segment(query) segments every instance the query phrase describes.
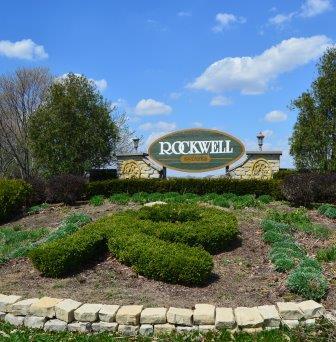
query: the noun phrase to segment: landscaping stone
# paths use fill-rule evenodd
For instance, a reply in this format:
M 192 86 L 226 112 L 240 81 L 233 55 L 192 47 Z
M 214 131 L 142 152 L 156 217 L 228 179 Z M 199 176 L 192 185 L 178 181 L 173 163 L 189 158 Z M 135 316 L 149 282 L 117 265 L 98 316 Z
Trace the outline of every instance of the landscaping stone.
M 107 322 L 94 322 L 96 323 L 92 323 L 92 331 L 97 332 L 105 332 L 103 331 L 112 332 L 116 332 L 118 328 L 118 323 L 114 322 L 113 323 Z
M 31 305 L 29 310 L 31 315 L 45 317 L 51 318 L 55 317 L 55 305 L 56 305 L 62 300 L 60 299 L 48 297 L 43 297 Z
M 44 325 L 47 320 L 45 317 L 33 316 L 26 316 L 24 319 L 24 324 L 27 328 L 42 329 L 43 329 Z
M 280 315 L 283 320 L 298 320 L 303 318 L 303 314 L 299 307 L 298 303 L 292 302 L 278 302 L 277 305 L 278 311 Z
M 214 325 L 215 323 L 215 307 L 214 305 L 206 304 L 196 304 L 195 307 L 195 311 L 194 309 L 193 316 L 194 324 L 199 325 Z
M 297 328 L 295 327 L 299 326 L 299 320 L 295 319 L 291 319 L 293 320 L 282 320 L 282 324 L 286 327 L 290 329 L 293 328 Z
M 4 317 L 5 322 L 9 323 L 15 326 L 22 326 L 24 322 L 24 316 L 16 316 L 12 314 L 8 313 L 7 315 L 6 313 L 5 319 Z
M 69 323 L 67 327 L 68 331 L 75 332 L 80 332 L 84 333 L 85 332 L 89 332 L 92 330 L 91 327 L 91 323 L 89 322 L 72 322 L 74 323 Z
M 116 318 L 116 314 L 118 310 L 121 307 L 118 305 L 102 305 L 102 306 L 99 312 L 99 317 L 100 321 L 111 323 L 109 322 L 115 322 Z
M 45 323 L 44 328 L 45 331 L 53 331 L 57 332 L 66 331 L 67 329 L 67 323 L 61 320 L 57 319 L 53 319 L 49 320 Z
M 0 321 L 3 321 L 6 315 L 6 313 L 4 312 L 0 312 Z
M 74 317 L 77 321 L 88 322 L 94 322 L 98 320 L 98 313 L 102 306 L 101 304 L 84 304 L 74 311 Z
M 71 299 L 66 299 L 62 301 L 55 305 L 55 310 L 56 318 L 57 318 L 66 322 L 69 323 L 73 322 L 75 318 L 74 317 L 74 311 L 82 305 L 82 303 L 75 301 Z
M 9 312 L 13 314 L 14 315 L 21 315 L 26 316 L 24 315 L 29 315 L 29 310 L 32 304 L 37 303 L 35 302 L 39 301 L 39 298 L 30 298 L 32 299 L 28 299 L 22 300 L 10 305 L 9 310 Z
M 324 315 L 325 311 L 324 307 L 320 304 L 312 300 L 306 300 L 308 301 L 304 301 L 298 304 L 301 311 L 306 319 L 315 318 L 316 318 L 320 317 Z
M 324 317 L 329 321 L 334 324 L 336 324 L 336 316 L 333 314 L 329 312 L 328 311 L 325 315 L 324 313 Z
M 0 298 L 0 311 L 4 312 L 8 312 L 8 310 L 9 306 L 15 303 L 20 300 L 23 297 L 15 295 L 11 295 L 5 296 L 7 295 L 1 295 Z
M 167 204 L 167 202 L 161 201 L 156 201 L 152 202 L 149 202 L 144 204 L 145 207 L 152 207 L 156 205 L 163 205 Z
M 139 329 L 139 334 L 143 336 L 149 336 L 153 335 L 154 331 L 154 329 L 153 325 L 149 324 L 142 324 Z
M 234 311 L 238 327 L 243 328 L 241 329 L 250 328 L 257 328 L 262 327 L 264 321 L 257 307 L 247 308 L 249 307 L 237 307 Z
M 264 321 L 264 326 L 267 327 L 279 327 L 281 322 L 281 319 L 279 314 L 275 306 L 273 305 L 266 305 L 262 306 L 258 306 L 258 309 Z
M 257 327 L 259 328 L 243 328 L 242 331 L 247 333 L 252 334 L 257 333 L 262 331 L 264 329 L 261 327 Z
M 310 318 L 312 319 L 307 319 L 302 322 L 302 324 L 307 326 L 314 325 L 316 323 L 316 319 L 314 318 Z
M 175 331 L 175 325 L 167 323 L 165 324 L 160 324 L 154 325 L 154 334 L 163 334 L 170 333 L 174 331 Z
M 146 308 L 141 312 L 140 321 L 141 324 L 162 324 L 166 323 L 166 319 L 167 309 L 163 307 L 158 307 L 160 308 Z
M 177 332 L 180 333 L 190 333 L 188 332 L 198 331 L 199 329 L 199 327 L 197 326 L 177 326 L 176 329 Z
M 220 307 L 221 308 L 216 308 L 216 312 L 215 325 L 217 329 L 234 329 L 236 325 L 236 322 L 232 308 L 228 308 Z
M 118 332 L 126 336 L 133 336 L 137 335 L 139 330 L 139 326 L 130 325 L 120 324 L 119 324 L 118 328 Z
M 193 323 L 193 311 L 189 309 L 170 307 L 167 313 L 167 322 L 170 323 L 178 325 L 182 325 L 191 326 Z
M 198 329 L 200 333 L 206 333 L 210 331 L 215 331 L 216 329 L 215 325 L 199 325 L 199 329 Z
M 116 319 L 117 323 L 124 325 L 139 325 L 140 319 L 140 315 L 143 308 L 143 306 L 141 305 L 124 305 L 126 306 L 121 306 L 116 315 Z

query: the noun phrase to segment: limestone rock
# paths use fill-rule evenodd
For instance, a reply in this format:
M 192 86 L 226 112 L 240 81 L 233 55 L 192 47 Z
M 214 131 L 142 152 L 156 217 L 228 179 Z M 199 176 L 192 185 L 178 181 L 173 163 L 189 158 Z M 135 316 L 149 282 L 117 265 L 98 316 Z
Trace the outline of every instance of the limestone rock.
M 134 336 L 138 334 L 139 328 L 138 326 L 131 325 L 127 325 L 121 324 L 118 327 L 118 332 L 126 336 Z
M 176 328 L 176 332 L 184 334 L 182 333 L 188 333 L 200 330 L 198 326 L 177 326 Z
M 68 331 L 75 332 L 79 332 L 83 333 L 86 332 L 90 332 L 91 330 L 91 323 L 89 322 L 72 322 L 74 323 L 69 323 L 67 327 Z
M 102 305 L 102 306 L 99 312 L 99 317 L 100 321 L 107 322 L 115 322 L 116 318 L 116 314 L 120 306 L 118 305 Z
M 215 331 L 216 329 L 215 325 L 199 325 L 199 332 L 202 333 L 206 333 L 210 331 Z
M 56 318 L 57 318 L 64 321 L 68 323 L 74 321 L 74 314 L 75 310 L 79 308 L 82 304 L 81 302 L 75 301 L 71 299 L 65 299 L 55 305 L 55 310 Z
M 24 325 L 29 328 L 39 329 L 43 329 L 44 325 L 47 320 L 45 317 L 33 316 L 26 316 L 24 319 Z
M 315 318 L 316 318 L 320 317 L 324 315 L 325 311 L 324 307 L 320 304 L 312 300 L 306 300 L 308 301 L 304 301 L 298 304 L 301 311 L 306 319 Z
M 299 326 L 299 320 L 295 319 L 291 319 L 293 320 L 282 320 L 282 324 L 288 328 L 290 329 L 293 328 L 297 328 L 295 327 Z
M 47 321 L 44 326 L 44 330 L 47 331 L 54 331 L 59 332 L 68 330 L 67 329 L 67 323 L 58 319 L 52 319 L 48 321 Z
M 6 315 L 6 313 L 5 312 L 1 312 L 0 310 L 0 321 L 3 321 Z
M 13 315 L 21 315 L 26 316 L 24 315 L 29 315 L 29 310 L 32 304 L 33 304 L 40 300 L 37 298 L 30 298 L 32 299 L 28 299 L 22 300 L 10 305 L 9 310 Z
M 149 202 L 144 204 L 144 206 L 149 207 L 151 207 L 157 205 L 163 205 L 167 204 L 167 202 L 161 201 L 155 201 L 153 202 Z
M 241 328 L 257 328 L 262 327 L 264 321 L 257 308 L 258 307 L 247 308 L 249 307 L 237 307 L 234 311 L 237 323 L 237 325 Z
M 303 314 L 298 304 L 294 302 L 278 302 L 277 304 L 278 310 L 280 315 L 283 320 L 299 320 L 303 318 Z
M 199 325 L 214 325 L 215 323 L 215 307 L 214 305 L 206 304 L 196 304 L 195 307 L 195 311 L 194 309 L 193 316 L 194 324 Z
M 140 321 L 141 324 L 162 324 L 166 323 L 166 319 L 167 309 L 163 307 L 160 307 L 156 308 L 146 308 L 141 312 Z
M 193 311 L 189 309 L 170 307 L 167 313 L 167 322 L 173 324 L 191 326 L 193 323 Z
M 154 331 L 153 325 L 149 324 L 143 324 L 140 326 L 139 333 L 140 335 L 145 336 L 149 336 L 153 335 Z
M 235 317 L 234 316 L 233 310 L 234 309 L 230 308 L 218 307 L 220 308 L 216 308 L 216 314 L 215 325 L 217 329 L 234 329 L 236 325 Z
M 154 334 L 163 334 L 170 333 L 174 331 L 175 331 L 175 325 L 167 323 L 165 324 L 160 324 L 154 325 Z
M 103 321 L 99 322 L 92 323 L 92 331 L 97 332 L 105 332 L 103 331 L 112 332 L 116 332 L 118 328 L 118 323 L 112 322 L 114 323 L 106 322 L 101 322 Z
M 279 314 L 275 306 L 273 305 L 265 305 L 263 306 L 258 306 L 258 309 L 261 315 L 264 320 L 264 325 L 267 327 L 279 327 L 280 325 L 281 319 Z
M 143 308 L 143 306 L 141 305 L 124 305 L 126 306 L 121 306 L 116 315 L 116 319 L 117 323 L 124 325 L 139 325 L 140 319 L 140 315 Z
M 98 320 L 98 313 L 102 306 L 101 304 L 84 304 L 74 311 L 74 317 L 77 321 L 88 322 L 94 322 Z
M 8 313 L 5 317 L 5 322 L 9 323 L 15 326 L 22 326 L 24 322 L 24 316 L 16 316 L 12 314 Z
M 21 300 L 22 297 L 21 296 L 11 295 L 5 296 L 7 295 L 1 295 L 0 298 L 0 311 L 4 312 L 8 312 L 8 308 L 13 304 L 20 300 Z
M 60 299 L 48 297 L 43 297 L 31 305 L 29 310 L 31 315 L 45 317 L 51 318 L 55 317 L 55 305 L 59 303 L 62 300 Z

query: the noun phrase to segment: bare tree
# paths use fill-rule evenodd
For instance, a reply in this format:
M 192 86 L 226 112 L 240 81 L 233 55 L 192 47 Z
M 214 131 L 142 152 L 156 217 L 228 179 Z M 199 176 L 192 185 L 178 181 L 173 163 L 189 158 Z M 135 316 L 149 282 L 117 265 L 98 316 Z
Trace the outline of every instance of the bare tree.
M 52 77 L 48 70 L 44 68 L 35 68 L 29 69 L 24 68 L 17 69 L 14 73 L 0 76 L 0 157 L 1 169 L 8 177 L 8 171 L 14 169 L 18 170 L 20 178 L 27 178 L 31 175 L 32 169 L 32 161 L 28 143 L 28 138 L 27 125 L 29 117 L 41 104 L 52 81 Z

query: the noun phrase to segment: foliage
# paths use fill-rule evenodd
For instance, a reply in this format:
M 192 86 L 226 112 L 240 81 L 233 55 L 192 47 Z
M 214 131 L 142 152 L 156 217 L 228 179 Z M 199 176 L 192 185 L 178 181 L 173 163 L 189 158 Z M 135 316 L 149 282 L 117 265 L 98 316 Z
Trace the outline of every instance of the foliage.
M 95 195 L 103 195 L 106 197 L 119 193 L 133 194 L 142 192 L 153 193 L 167 193 L 174 192 L 182 194 L 192 192 L 193 194 L 202 195 L 213 193 L 221 194 L 228 193 L 232 193 L 238 195 L 242 195 L 253 194 L 257 196 L 264 195 L 269 195 L 276 199 L 281 199 L 280 187 L 281 181 L 275 180 L 236 180 L 227 178 L 211 179 L 199 179 L 177 178 L 175 179 L 167 179 L 163 180 L 157 179 L 138 179 L 112 180 L 96 182 L 91 182 L 86 185 L 86 196 L 89 198 Z
M 47 187 L 47 201 L 54 203 L 62 202 L 66 204 L 73 204 L 80 199 L 82 195 L 84 190 L 85 180 L 83 177 L 69 174 L 60 174 L 62 175 L 53 176 L 49 181 Z
M 279 171 L 275 172 L 273 175 L 273 179 L 282 180 L 286 178 L 286 177 L 297 173 L 299 171 L 292 169 L 279 169 Z
M 297 206 L 301 205 L 306 206 L 310 206 L 314 202 L 326 202 L 332 203 L 336 202 L 336 173 L 315 173 L 311 172 L 309 173 L 299 173 L 285 178 L 282 185 L 281 190 L 284 197 L 293 204 Z
M 110 251 L 122 262 L 133 267 L 138 273 L 157 280 L 189 285 L 200 285 L 207 281 L 211 273 L 213 266 L 212 258 L 208 252 L 214 253 L 222 250 L 228 246 L 238 233 L 236 218 L 231 214 L 212 208 L 206 209 L 191 205 L 178 206 L 174 208 L 167 204 L 166 214 L 162 215 L 160 220 L 152 220 L 158 212 L 158 207 L 143 208 L 138 211 L 128 211 L 109 216 L 87 225 L 73 234 L 53 242 L 46 243 L 29 253 L 33 263 L 45 276 L 59 277 L 79 270 L 87 264 L 89 260 L 94 261 L 106 251 L 107 245 Z M 194 210 L 197 215 L 191 214 Z
M 29 200 L 29 204 L 32 205 L 37 205 L 46 202 L 47 198 L 46 190 L 47 186 L 47 182 L 46 181 L 43 177 L 39 177 L 38 175 L 34 175 L 25 180 L 32 188 L 31 194 Z
M 0 228 L 0 265 L 6 262 L 11 259 L 25 256 L 29 250 L 35 246 L 36 242 L 47 235 L 49 229 L 43 228 L 39 228 L 32 230 L 23 230 L 21 226 L 13 226 Z
M 298 110 L 298 116 L 290 142 L 290 153 L 293 157 L 297 168 L 301 169 L 325 171 L 336 171 L 336 136 L 335 132 L 336 114 L 336 105 L 334 100 L 336 96 L 336 47 L 330 47 L 321 58 L 318 64 L 318 77 L 312 84 L 310 90 L 305 92 L 292 102 L 292 108 Z
M 28 209 L 27 212 L 29 214 L 35 214 L 40 212 L 48 208 L 49 208 L 49 204 L 47 203 L 41 203 L 43 204 L 33 206 Z
M 87 171 L 110 162 L 113 150 L 113 144 L 117 137 L 117 129 L 110 116 L 110 105 L 101 95 L 91 81 L 84 77 L 70 73 L 64 78 L 58 80 L 51 85 L 47 98 L 43 103 L 31 116 L 29 120 L 29 139 L 34 158 L 38 166 L 46 175 L 51 176 L 62 174 L 72 174 L 83 175 Z
M 100 195 L 95 195 L 90 198 L 89 203 L 94 206 L 100 206 L 104 204 L 104 197 Z
M 89 181 L 91 182 L 96 181 L 100 181 L 112 179 L 116 179 L 118 177 L 117 173 L 117 169 L 91 169 L 89 173 Z
M 336 260 L 336 246 L 330 246 L 330 247 L 318 249 L 316 256 L 317 260 L 322 261 L 328 262 L 332 262 Z
M 44 100 L 47 91 L 52 81 L 52 77 L 47 69 L 43 68 L 19 68 L 12 73 L 7 75 L 0 75 L 0 177 L 14 177 L 26 179 L 32 175 L 33 171 L 33 165 L 31 153 L 27 139 L 28 133 L 27 123 L 30 117 L 39 107 Z
M 0 223 L 8 220 L 19 213 L 22 208 L 28 201 L 29 197 L 31 193 L 31 186 L 22 180 L 6 179 L 0 179 Z
M 121 204 L 125 204 L 129 203 L 130 199 L 130 196 L 127 194 L 116 194 L 109 197 L 109 201 L 112 203 Z
M 272 196 L 268 195 L 262 195 L 258 197 L 257 200 L 262 203 L 264 204 L 268 204 L 272 202 L 273 200 Z
M 322 204 L 318 209 L 319 213 L 327 217 L 332 219 L 336 219 L 336 207 L 335 205 L 327 204 Z

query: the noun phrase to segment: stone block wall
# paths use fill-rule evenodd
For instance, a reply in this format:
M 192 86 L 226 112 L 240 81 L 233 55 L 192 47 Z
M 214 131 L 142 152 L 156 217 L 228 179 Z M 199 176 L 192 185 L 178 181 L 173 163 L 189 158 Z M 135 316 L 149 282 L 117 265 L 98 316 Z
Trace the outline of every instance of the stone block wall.
M 301 324 L 306 325 L 314 324 L 316 319 L 324 317 L 335 323 L 336 318 L 325 310 L 322 305 L 312 300 L 300 302 L 280 302 L 273 305 L 266 305 L 251 307 L 240 307 L 234 308 L 220 307 L 210 304 L 196 304 L 193 308 L 161 307 L 144 308 L 143 305 L 107 305 L 96 303 L 83 303 L 69 299 L 61 299 L 48 297 L 24 299 L 20 296 L 14 295 L 0 295 L 0 319 L 18 327 L 22 326 L 50 331 L 97 332 L 107 331 L 129 336 L 138 335 L 150 336 L 173 332 L 180 333 L 196 332 L 203 333 L 224 329 L 233 332 L 237 331 L 258 332 L 263 330 L 276 329 L 282 325 L 291 328 L 295 327 Z

